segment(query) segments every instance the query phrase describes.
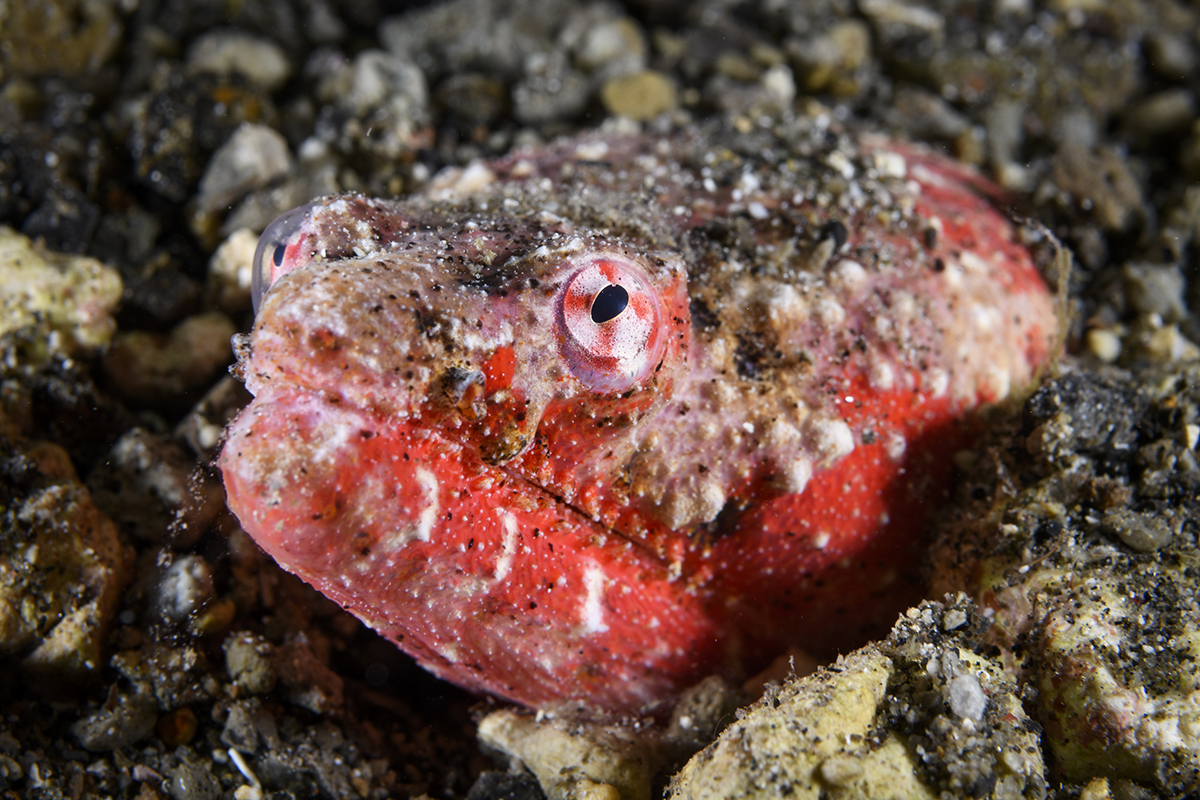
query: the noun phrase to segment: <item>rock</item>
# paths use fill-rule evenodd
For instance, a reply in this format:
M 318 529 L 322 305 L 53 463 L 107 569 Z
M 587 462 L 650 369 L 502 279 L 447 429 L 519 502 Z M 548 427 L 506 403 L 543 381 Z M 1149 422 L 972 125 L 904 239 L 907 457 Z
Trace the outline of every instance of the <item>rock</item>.
M 59 249 L 74 252 L 83 251 L 91 238 L 99 217 L 99 208 L 82 193 L 73 188 L 64 186 L 47 191 L 42 203 L 25 218 L 21 226 L 22 233 L 36 240 L 42 240 Z
M 907 37 L 925 35 L 939 39 L 943 34 L 946 25 L 944 16 L 925 5 L 903 3 L 896 0 L 865 0 L 860 4 L 860 9 L 885 41 L 902 39 Z
M 605 83 L 600 95 L 609 113 L 640 121 L 650 120 L 663 113 L 674 110 L 678 105 L 677 91 L 673 80 L 665 74 L 651 70 L 641 72 L 613 79 Z
M 103 752 L 129 746 L 149 736 L 154 730 L 157 720 L 157 705 L 152 697 L 143 693 L 117 692 L 114 687 L 103 707 L 94 713 L 80 719 L 71 726 L 71 732 L 85 749 L 95 752 Z
M 967 118 L 936 94 L 920 88 L 902 84 L 897 87 L 895 98 L 888 111 L 888 121 L 912 138 L 954 140 L 970 127 Z
M 869 27 L 859 19 L 838 21 L 827 30 L 801 39 L 788 40 L 786 47 L 801 88 L 807 93 L 830 92 L 836 96 L 847 97 L 858 93 L 864 81 L 859 72 L 869 61 L 871 50 L 871 37 Z
M 223 311 L 232 316 L 251 310 L 251 285 L 253 256 L 258 242 L 258 234 L 248 228 L 238 228 L 220 244 L 209 261 L 208 274 L 208 292 L 214 303 Z
M 370 158 L 369 169 L 391 173 L 400 165 L 414 161 L 416 151 L 429 143 L 429 95 L 424 72 L 413 63 L 395 54 L 373 49 L 361 52 L 348 64 L 339 64 L 321 79 L 316 92 L 317 98 L 330 105 L 326 122 L 318 121 L 316 132 L 322 140 L 333 144 L 340 150 L 358 150 Z M 355 188 L 354 182 L 343 177 L 341 189 Z
M 197 555 L 183 555 L 172 560 L 160 574 L 152 592 L 151 601 L 154 611 L 161 620 L 171 625 L 177 625 L 188 620 L 213 598 L 214 593 L 212 569 L 204 559 Z
M 964 479 L 974 499 L 943 531 L 933 550 L 934 591 L 946 586 L 966 587 L 989 607 L 993 623 L 984 636 L 1017 674 L 1032 674 L 1036 688 L 1036 711 L 1045 728 L 1045 745 L 1064 781 L 1085 785 L 1101 774 L 1118 786 L 1134 782 L 1162 797 L 1183 797 L 1200 792 L 1200 729 L 1193 700 L 1200 685 L 1200 641 L 1192 611 L 1200 602 L 1193 569 L 1197 544 L 1189 529 L 1196 514 L 1200 469 L 1193 447 L 1200 438 L 1200 366 L 1173 364 L 1124 373 L 1114 369 L 1065 375 L 1043 387 L 1025 404 L 1023 432 L 1042 419 L 1024 441 L 1041 443 L 1027 450 L 1001 435 L 983 449 Z
M 9 655 L 25 652 L 22 665 L 34 674 L 48 678 L 78 680 L 101 669 L 104 636 L 113 622 L 122 591 L 132 576 L 134 555 L 111 520 L 95 507 L 86 488 L 78 481 L 68 455 L 59 446 L 48 443 L 21 445 L 0 438 L 0 513 L 5 534 L 0 545 L 0 654 Z
M 216 455 L 216 449 L 221 442 L 225 426 L 250 401 L 251 396 L 242 383 L 231 376 L 226 376 L 217 382 L 180 422 L 175 431 L 175 436 L 187 442 L 194 452 L 204 460 Z
M 1160 29 L 1150 32 L 1146 39 L 1144 46 L 1148 64 L 1160 76 L 1170 79 L 1180 79 L 1192 72 L 1196 64 L 1196 55 L 1195 46 L 1184 32 Z
M 565 54 L 558 50 L 530 54 L 526 63 L 526 76 L 512 88 L 513 115 L 519 122 L 530 125 L 560 121 L 573 118 L 582 112 L 587 104 L 591 89 L 590 83 L 581 73 L 570 66 Z
M 291 76 L 292 68 L 282 48 L 270 40 L 252 35 L 239 30 L 215 30 L 201 35 L 190 45 L 185 61 L 192 70 L 225 76 L 236 73 L 272 93 L 280 88 Z
M 0 273 L 5 277 L 0 283 L 0 335 L 45 321 L 51 330 L 46 344 L 51 351 L 89 353 L 109 343 L 117 328 L 113 315 L 122 295 L 122 283 L 118 273 L 95 259 L 47 251 L 6 226 L 0 225 Z
M 1055 117 L 1052 134 L 1055 143 L 1060 147 L 1070 146 L 1089 150 L 1095 147 L 1100 138 L 1096 117 L 1087 108 L 1069 108 L 1062 111 Z
M 1069 193 L 1077 204 L 1090 213 L 1106 230 L 1119 231 L 1131 228 L 1143 213 L 1144 202 L 1139 185 L 1129 170 L 1126 161 L 1110 149 L 1087 150 L 1070 144 L 1060 149 L 1054 160 L 1053 168 L 1055 181 L 1061 189 Z
M 1045 769 L 1014 683 L 999 663 L 983 656 L 969 646 L 982 620 L 963 596 L 944 604 L 927 602 L 906 612 L 886 640 L 861 649 L 808 677 L 792 680 L 741 713 L 713 744 L 692 759 L 672 781 L 669 796 L 675 800 L 727 797 L 766 798 L 786 795 L 799 798 L 880 797 L 927 798 L 954 796 L 1036 797 L 1045 795 Z M 969 616 L 969 624 L 956 624 L 948 636 L 942 619 L 949 611 Z
M 1108 535 L 1115 537 L 1137 552 L 1148 553 L 1153 552 L 1170 543 L 1173 537 L 1171 526 L 1161 517 L 1151 516 L 1126 509 L 1120 509 L 1105 516 L 1101 521 L 1101 526 Z
M 174 800 L 217 800 L 221 795 L 220 785 L 206 763 L 182 760 L 177 766 L 169 771 L 164 786 Z
M 133 685 L 153 695 L 160 711 L 169 712 L 194 703 L 210 701 L 218 690 L 216 683 L 209 678 L 210 664 L 202 651 L 191 645 L 173 647 L 148 641 L 136 649 L 125 650 L 114 655 L 110 664 L 119 674 Z
M 1104 328 L 1092 328 L 1087 331 L 1085 341 L 1089 352 L 1105 363 L 1113 363 L 1120 357 L 1122 350 L 1122 344 L 1121 337 L 1118 331 Z
M 121 395 L 136 403 L 183 407 L 216 378 L 222 368 L 233 360 L 229 341 L 237 329 L 228 318 L 216 311 L 188 317 L 168 334 L 146 331 L 132 331 L 119 333 L 102 361 L 105 371 Z
M 544 796 L 535 778 L 528 774 L 514 774 L 491 771 L 485 771 L 479 775 L 466 796 L 466 800 L 544 800 Z
M 260 748 L 274 749 L 280 747 L 281 743 L 274 718 L 257 699 L 235 701 L 230 707 L 221 736 L 222 744 L 248 754 L 253 754 Z
M 316 197 L 340 191 L 337 162 L 326 143 L 311 136 L 300 145 L 300 158 L 295 170 L 279 181 L 274 181 L 250 193 L 228 213 L 217 234 L 228 238 L 241 229 L 259 232 L 278 216 Z M 391 140 L 388 146 L 399 146 L 399 142 Z
M 585 14 L 578 17 L 573 26 L 563 31 L 563 38 L 569 42 L 575 39 L 573 48 L 576 65 L 587 72 L 620 73 L 629 74 L 645 69 L 647 54 L 646 42 L 640 27 L 632 18 L 624 16 L 595 20 Z
M 223 644 L 226 670 L 230 678 L 238 687 L 251 694 L 264 694 L 270 692 L 275 687 L 276 675 L 273 662 L 275 649 L 271 643 L 262 637 L 246 632 L 228 635 Z
M 1123 451 L 1131 448 L 1137 437 L 1137 420 L 1150 404 L 1148 398 L 1115 380 L 1087 373 L 1066 375 L 1039 388 L 1025 404 L 1023 430 L 1028 430 L 1024 443 L 1026 451 L 1037 458 L 1049 461 L 1067 461 L 1074 455 L 1081 452 L 1102 458 L 1115 451 Z
M 790 107 L 795 97 L 796 88 L 791 68 L 783 64 L 776 64 L 764 71 L 752 82 L 744 82 L 723 73 L 715 75 L 705 83 L 703 97 L 705 102 L 728 113 L 750 117 L 777 112 L 781 109 Z
M 689 757 L 710 742 L 727 725 L 733 720 L 742 695 L 719 676 L 711 676 L 684 693 L 674 707 L 663 735 L 664 742 L 674 751 L 670 754 L 672 759 Z
M 559 0 L 459 0 L 408 12 L 384 20 L 379 27 L 379 38 L 390 52 L 410 60 L 419 55 L 433 62 L 432 71 L 436 74 L 453 74 L 469 69 L 513 81 L 524 75 L 526 62 L 532 54 L 554 52 L 556 33 L 577 8 L 574 4 Z
M 1200 347 L 1185 336 L 1176 324 L 1163 324 L 1159 318 L 1152 316 L 1133 325 L 1124 343 L 1130 356 L 1162 364 L 1200 360 Z
M 1127 301 L 1139 314 L 1154 314 L 1168 322 L 1178 322 L 1187 317 L 1187 308 L 1184 296 L 1186 285 L 1185 277 L 1177 265 L 1165 265 L 1140 262 L 1130 262 L 1123 265 L 1122 272 Z
M 963 720 L 981 721 L 988 704 L 988 700 L 978 678 L 970 674 L 959 674 L 948 683 L 948 703 L 952 712 Z
M 427 112 L 428 94 L 424 73 L 414 64 L 395 55 L 378 50 L 369 50 L 361 53 L 349 64 L 330 75 L 317 87 L 318 98 L 334 103 L 352 115 L 361 118 L 386 103 L 395 122 L 406 120 L 415 127 L 417 119 L 423 119 Z
M 1186 134 L 1197 115 L 1196 99 L 1191 91 L 1181 88 L 1172 88 L 1151 95 L 1138 103 L 1125 114 L 1124 126 L 1130 133 L 1145 140 Z
M 200 181 L 198 195 L 191 204 L 191 228 L 198 237 L 213 244 L 218 221 L 234 202 L 250 192 L 291 173 L 293 169 L 293 163 L 286 140 L 277 131 L 264 125 L 243 123 L 213 155 Z
M 1131 585 L 1124 577 L 1093 575 L 1086 592 L 1069 591 L 1052 601 L 1038 628 L 1038 644 L 1045 656 L 1038 668 L 1039 704 L 1046 715 L 1050 748 L 1068 780 L 1083 780 L 1099 773 L 1152 785 L 1171 797 L 1197 791 L 1200 766 L 1200 735 L 1191 698 L 1200 684 L 1200 672 L 1196 665 L 1200 647 L 1195 631 L 1180 627 L 1173 604 L 1195 601 L 1195 587 L 1175 579 L 1146 581 L 1139 576 Z M 1137 591 L 1137 603 L 1130 603 L 1130 591 Z
M 11 75 L 30 77 L 45 75 L 80 76 L 97 72 L 110 58 L 121 43 L 123 30 L 119 15 L 120 3 L 107 0 L 88 2 L 81 0 L 57 0 L 57 2 L 15 4 L 7 9 L 0 23 L 0 39 L 6 43 L 0 51 L 0 75 L 7 77 Z
M 478 737 L 483 744 L 519 758 L 536 777 L 549 800 L 569 800 L 576 797 L 649 800 L 656 756 L 631 729 L 620 726 L 609 726 L 568 719 L 540 722 L 530 715 L 507 708 L 489 714 L 479 722 Z
M 290 701 L 317 714 L 326 714 L 336 712 L 341 708 L 344 699 L 342 678 L 320 660 L 307 639 L 301 634 L 278 648 L 275 663 L 276 672 L 280 681 L 287 690 Z
M 449 120 L 466 131 L 472 131 L 481 126 L 485 127 L 499 119 L 509 110 L 510 102 L 507 87 L 492 76 L 475 73 L 465 73 L 450 76 L 438 86 L 434 94 L 434 99 Z
M 144 542 L 159 543 L 169 541 L 178 548 L 191 547 L 223 507 L 224 495 L 221 487 L 198 470 L 196 462 L 177 444 L 141 428 L 135 428 L 124 435 L 112 448 L 107 459 L 97 466 L 88 477 L 88 484 L 97 505 L 118 523 L 126 533 Z
M 189 707 L 183 707 L 170 712 L 159 719 L 155 727 L 155 731 L 167 746 L 172 748 L 185 745 L 193 739 L 199 727 L 199 721 L 195 713 Z
M 134 106 L 128 143 L 136 180 L 163 200 L 181 205 L 189 200 L 212 153 L 225 143 L 242 122 L 270 124 L 275 118 L 275 109 L 260 87 L 249 85 L 238 75 L 220 76 L 207 73 L 186 74 L 178 70 L 155 72 L 151 90 Z

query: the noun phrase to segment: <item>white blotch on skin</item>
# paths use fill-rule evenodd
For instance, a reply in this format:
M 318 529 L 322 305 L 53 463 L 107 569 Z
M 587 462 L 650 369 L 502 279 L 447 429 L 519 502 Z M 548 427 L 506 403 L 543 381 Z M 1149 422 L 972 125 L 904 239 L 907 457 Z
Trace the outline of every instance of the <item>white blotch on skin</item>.
M 886 361 L 879 359 L 873 359 L 869 367 L 868 378 L 871 388 L 880 392 L 884 392 L 891 391 L 895 385 L 895 373 L 893 367 Z
M 945 370 L 940 368 L 931 368 L 923 377 L 922 384 L 922 388 L 933 397 L 940 397 L 944 395 L 949 387 L 950 381 L 949 373 Z
M 501 555 L 497 560 L 494 576 L 497 581 L 504 579 L 511 569 L 515 553 L 518 527 L 515 517 L 509 512 L 502 510 L 497 510 L 501 517 L 504 530 Z
M 603 596 L 605 585 L 605 577 L 601 569 L 595 565 L 585 571 L 583 579 L 584 583 L 585 595 L 581 608 L 581 616 L 585 633 L 601 633 L 608 631 L 608 626 L 604 620 Z
M 964 269 L 967 273 L 971 273 L 983 275 L 989 274 L 990 270 L 989 265 L 977 254 L 969 250 L 965 250 L 960 253 L 959 258 Z
M 417 467 L 415 471 L 416 480 L 421 489 L 425 505 L 417 517 L 416 534 L 417 538 L 422 541 L 429 541 L 435 524 L 440 513 L 439 484 L 436 477 L 427 469 L 423 467 Z

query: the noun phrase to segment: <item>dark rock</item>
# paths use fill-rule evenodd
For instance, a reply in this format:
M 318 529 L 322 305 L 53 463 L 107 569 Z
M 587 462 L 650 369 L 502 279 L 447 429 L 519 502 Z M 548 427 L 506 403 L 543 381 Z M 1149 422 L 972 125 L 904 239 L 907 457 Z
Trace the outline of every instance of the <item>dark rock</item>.
M 526 773 L 516 774 L 488 771 L 480 774 L 466 796 L 466 800 L 544 800 L 545 796 L 535 777 Z

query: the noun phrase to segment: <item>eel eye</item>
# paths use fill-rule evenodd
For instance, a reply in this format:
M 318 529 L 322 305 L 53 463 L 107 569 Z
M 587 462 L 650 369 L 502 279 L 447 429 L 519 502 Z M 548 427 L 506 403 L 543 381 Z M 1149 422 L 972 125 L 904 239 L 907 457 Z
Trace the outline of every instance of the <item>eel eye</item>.
M 302 228 L 312 211 L 319 203 L 314 201 L 295 208 L 278 217 L 265 228 L 259 239 L 253 261 L 251 288 L 254 310 L 257 311 L 268 289 L 283 275 L 307 263 L 312 253 L 305 252 L 303 246 L 306 237 Z
M 557 317 L 562 353 L 573 375 L 592 390 L 604 393 L 619 393 L 646 377 L 662 357 L 666 341 L 657 293 L 642 268 L 625 258 L 612 254 L 606 254 L 589 260 L 569 279 L 559 300 Z

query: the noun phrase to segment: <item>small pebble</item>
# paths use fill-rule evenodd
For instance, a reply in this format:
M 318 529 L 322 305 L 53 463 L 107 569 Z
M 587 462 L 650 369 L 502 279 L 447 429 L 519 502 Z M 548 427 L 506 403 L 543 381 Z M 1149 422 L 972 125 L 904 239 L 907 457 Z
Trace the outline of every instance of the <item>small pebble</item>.
M 967 614 L 964 610 L 956 608 L 951 608 L 943 615 L 942 628 L 946 631 L 952 631 L 964 625 L 968 620 Z
M 198 728 L 198 720 L 196 715 L 188 706 L 171 712 L 159 719 L 155 729 L 162 740 L 170 747 L 177 747 L 189 743 L 193 738 Z
M 981 720 L 986 709 L 988 701 L 978 678 L 973 675 L 965 673 L 958 675 L 949 681 L 947 688 L 951 710 L 960 718 L 973 720 L 977 722 Z
M 363 117 L 370 111 L 386 104 L 391 111 L 414 120 L 427 112 L 428 90 L 424 73 L 414 64 L 398 56 L 379 50 L 367 50 L 358 54 L 351 63 L 338 70 L 321 82 L 317 90 L 318 97 L 339 106 L 354 117 Z
M 1139 215 L 1143 213 L 1144 201 L 1139 184 L 1131 172 L 1127 161 L 1111 149 L 1088 150 L 1074 145 L 1068 145 L 1060 149 L 1054 160 L 1053 168 L 1054 180 L 1062 190 L 1068 192 L 1079 207 L 1088 211 L 1105 230 L 1120 231 L 1132 226 Z
M 71 732 L 85 749 L 96 753 L 125 747 L 146 738 L 154 731 L 157 720 L 157 704 L 152 695 L 141 693 L 118 692 L 111 695 L 103 708 L 75 722 L 71 727 Z
M 858 759 L 848 756 L 839 755 L 828 758 L 821 762 L 819 769 L 821 778 L 828 783 L 839 787 L 847 785 L 863 774 L 864 767 Z
M 213 597 L 213 582 L 211 566 L 199 555 L 183 555 L 174 559 L 162 573 L 154 589 L 154 607 L 159 617 L 168 623 L 175 624 L 185 621 L 207 603 Z
M 219 632 L 228 627 L 236 616 L 237 610 L 236 604 L 231 598 L 221 598 L 209 603 L 192 621 L 191 628 L 197 635 L 207 635 Z
M 674 80 L 658 71 L 648 70 L 641 72 L 613 79 L 607 82 L 602 89 L 601 96 L 605 106 L 611 114 L 639 121 L 650 120 L 665 112 L 673 110 L 678 107 L 678 97 Z
M 1140 262 L 1128 262 L 1122 269 L 1126 298 L 1135 311 L 1142 314 L 1155 314 L 1167 322 L 1177 322 L 1187 317 L 1187 308 L 1184 296 L 1186 281 L 1178 265 L 1165 265 Z
M 191 228 L 199 236 L 210 243 L 214 237 L 217 221 L 233 203 L 252 191 L 292 173 L 294 164 L 286 139 L 272 128 L 261 124 L 243 123 L 215 153 L 208 163 L 200 182 L 199 193 L 192 204 Z
M 1151 32 L 1146 38 L 1144 48 L 1148 63 L 1153 70 L 1161 76 L 1170 79 L 1180 79 L 1192 72 L 1196 65 L 1196 54 L 1195 45 L 1183 31 L 1173 31 L 1160 29 Z
M 1184 134 L 1196 117 L 1196 101 L 1192 91 L 1182 88 L 1171 88 L 1152 95 L 1141 101 L 1130 109 L 1125 119 L 1125 127 L 1136 136 L 1147 139 Z
M 227 375 L 216 383 L 179 423 L 174 435 L 186 442 L 197 454 L 207 458 L 214 455 L 223 435 L 225 425 L 250 401 L 251 397 L 241 382 Z
M 1103 328 L 1094 328 L 1087 331 L 1085 339 L 1089 352 L 1106 363 L 1113 363 L 1120 357 L 1122 350 L 1121 338 L 1114 330 Z
M 188 49 L 186 63 L 194 70 L 222 75 L 237 74 L 271 92 L 280 88 L 292 74 L 292 67 L 281 47 L 269 40 L 236 30 L 219 30 L 206 33 L 197 38 Z
M 1137 552 L 1148 553 L 1161 549 L 1172 541 L 1173 533 L 1168 523 L 1160 517 L 1152 516 L 1127 509 L 1122 509 L 1106 515 L 1101 522 L 1101 526 L 1105 533 L 1115 537 Z
M 168 772 L 168 779 L 165 785 L 173 800 L 217 800 L 221 795 L 219 784 L 207 764 L 185 760 Z
M 251 307 L 251 291 L 252 263 L 259 236 L 256 232 L 246 228 L 239 228 L 223 241 L 214 253 L 208 264 L 208 287 L 210 295 L 221 310 L 233 315 L 249 311 Z
M 583 36 L 575 52 L 575 59 L 578 66 L 587 71 L 593 72 L 619 60 L 630 71 L 644 68 L 646 56 L 646 44 L 640 28 L 633 19 L 623 16 L 601 22 L 590 27 Z
M 522 124 L 533 125 L 575 117 L 585 109 L 590 98 L 591 85 L 584 75 L 571 67 L 564 53 L 554 51 L 530 56 L 527 60 L 527 75 L 512 88 L 513 116 Z
M 195 461 L 179 444 L 142 428 L 133 428 L 121 437 L 88 477 L 88 485 L 98 506 L 112 517 L 125 531 L 141 541 L 157 543 L 170 539 L 176 547 L 190 547 L 224 506 L 224 495 L 219 485 L 197 473 Z
M 276 677 L 273 664 L 274 648 L 270 642 L 260 636 L 246 632 L 232 634 L 223 642 L 226 670 L 229 676 L 240 688 L 252 694 L 263 694 L 269 692 L 274 688 Z
M 172 330 L 169 335 L 148 331 L 123 331 L 116 336 L 103 361 L 106 373 L 121 394 L 133 402 L 149 405 L 186 405 L 233 359 L 228 343 L 237 328 L 226 316 L 217 312 L 208 312 L 187 318 Z
M 122 296 L 122 282 L 118 272 L 93 258 L 49 251 L 8 227 L 0 225 L 0 293 L 0 334 L 43 322 L 59 336 L 47 339 L 59 350 L 89 352 L 108 344 L 116 329 L 116 323 L 112 316 Z

